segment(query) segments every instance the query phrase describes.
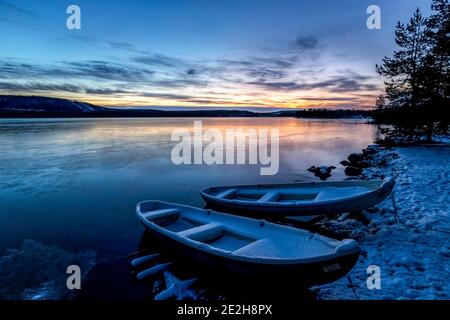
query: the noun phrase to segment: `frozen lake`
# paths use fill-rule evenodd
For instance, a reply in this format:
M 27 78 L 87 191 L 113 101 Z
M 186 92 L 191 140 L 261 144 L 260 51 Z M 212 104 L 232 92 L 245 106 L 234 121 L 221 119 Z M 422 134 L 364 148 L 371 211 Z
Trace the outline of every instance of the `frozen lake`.
M 224 131 L 228 129 L 280 129 L 280 166 L 278 175 L 261 177 L 258 165 L 174 165 L 169 157 L 176 142 L 169 140 L 173 130 L 183 128 L 192 131 L 194 118 L 141 118 L 134 119 L 0 119 L 0 235 L 0 277 L 17 280 L 14 287 L 2 287 L 0 297 L 38 297 L 41 281 L 61 280 L 66 278 L 65 269 L 60 270 L 54 259 L 66 255 L 66 260 L 89 268 L 100 263 L 109 266 L 121 265 L 124 255 L 136 250 L 143 232 L 134 212 L 135 204 L 140 200 L 155 199 L 197 206 L 204 206 L 198 192 L 207 186 L 214 185 L 288 182 L 319 179 L 305 170 L 312 165 L 333 165 L 337 167 L 330 179 L 344 179 L 343 167 L 338 163 L 350 154 L 371 144 L 378 134 L 377 127 L 362 120 L 311 120 L 288 118 L 202 118 L 204 129 L 215 128 Z M 108 277 L 108 271 L 115 280 L 114 287 L 118 297 L 134 297 L 129 270 L 125 267 L 109 269 L 105 266 L 103 276 Z M 30 260 L 40 264 L 39 279 L 32 282 L 21 281 L 21 271 L 28 273 Z M 26 238 L 37 242 L 27 242 L 21 252 L 8 253 L 6 249 L 20 249 Z M 55 289 L 52 297 L 66 297 Z M 90 286 L 100 292 L 102 284 Z M 30 294 L 26 287 L 33 286 Z

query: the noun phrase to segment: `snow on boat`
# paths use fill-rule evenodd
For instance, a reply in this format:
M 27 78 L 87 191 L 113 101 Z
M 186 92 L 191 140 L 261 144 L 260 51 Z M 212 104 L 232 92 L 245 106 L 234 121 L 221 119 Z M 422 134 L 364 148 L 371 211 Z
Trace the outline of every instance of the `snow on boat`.
M 226 271 L 253 279 L 261 279 L 261 277 L 288 276 L 306 286 L 331 282 L 343 276 L 350 271 L 358 259 L 360 251 L 359 245 L 353 240 L 347 240 L 337 241 L 308 231 L 249 218 L 221 213 L 193 207 L 157 201 L 146 201 L 138 204 L 136 209 L 138 218 L 151 233 L 165 246 L 189 259 L 193 260 L 208 271 L 213 270 Z
M 234 212 L 257 217 L 280 217 L 302 215 L 330 215 L 361 210 L 376 205 L 387 197 L 391 193 L 396 181 L 390 177 L 383 180 L 357 180 L 322 182 L 315 182 L 284 184 L 252 185 L 244 186 L 210 187 L 202 191 L 201 195 L 207 204 L 213 208 L 222 209 Z

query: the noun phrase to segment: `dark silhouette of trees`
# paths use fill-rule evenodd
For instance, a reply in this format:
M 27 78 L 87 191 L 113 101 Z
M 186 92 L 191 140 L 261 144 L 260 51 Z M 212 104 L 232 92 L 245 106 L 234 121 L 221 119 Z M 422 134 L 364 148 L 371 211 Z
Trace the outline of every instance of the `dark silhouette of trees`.
M 433 0 L 432 6 L 433 14 L 427 18 L 423 17 L 419 9 L 415 11 L 413 16 L 406 25 L 399 22 L 395 32 L 395 41 L 399 48 L 391 57 L 385 57 L 382 64 L 376 66 L 377 72 L 385 77 L 385 94 L 377 100 L 377 108 L 374 115 L 377 120 L 393 124 L 392 128 L 385 130 L 386 139 L 401 143 L 411 143 L 425 140 L 430 143 L 434 135 L 448 132 L 449 123 L 450 83 L 449 73 L 450 59 L 450 5 L 448 0 Z

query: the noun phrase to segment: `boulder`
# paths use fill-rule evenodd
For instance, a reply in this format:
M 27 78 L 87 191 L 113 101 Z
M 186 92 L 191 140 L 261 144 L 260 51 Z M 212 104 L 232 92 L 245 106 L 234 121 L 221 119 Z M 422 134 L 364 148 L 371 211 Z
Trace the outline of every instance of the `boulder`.
M 350 166 L 352 166 L 360 168 L 367 168 L 371 166 L 369 162 L 365 161 L 363 161 L 359 162 L 351 163 Z
M 319 170 L 321 172 L 331 173 L 332 169 L 333 170 L 337 168 L 334 166 L 324 166 L 324 165 L 320 167 Z
M 367 161 L 361 161 L 360 166 L 360 167 L 364 168 L 368 168 L 372 165 Z
M 331 172 L 334 168 L 335 169 L 337 168 L 333 166 L 327 166 L 323 165 L 319 167 L 317 166 L 312 166 L 306 170 L 309 170 L 307 171 L 314 173 L 315 176 L 320 178 L 321 180 L 325 180 L 329 177 L 331 176 Z
M 325 180 L 331 176 L 331 174 L 327 172 L 321 171 L 317 171 L 319 172 L 315 173 L 315 176 L 320 178 L 320 179 L 324 181 Z
M 344 160 L 340 162 L 341 165 L 346 166 L 350 166 L 351 164 L 348 160 Z
M 345 174 L 349 176 L 357 176 L 361 174 L 362 173 L 362 169 L 361 167 L 348 166 L 345 170 Z
M 377 150 L 375 149 L 363 149 L 362 151 L 363 157 L 368 157 L 366 156 L 372 155 L 377 153 Z
M 360 153 L 352 153 L 348 156 L 348 160 L 352 163 L 354 163 L 361 162 L 363 159 L 363 155 Z

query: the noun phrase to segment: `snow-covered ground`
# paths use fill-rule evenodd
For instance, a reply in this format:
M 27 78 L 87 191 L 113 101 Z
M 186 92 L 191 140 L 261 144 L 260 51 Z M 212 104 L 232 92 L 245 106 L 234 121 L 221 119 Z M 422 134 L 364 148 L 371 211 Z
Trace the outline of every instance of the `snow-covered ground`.
M 386 175 L 396 177 L 397 182 L 394 192 L 400 223 L 396 222 L 391 197 L 378 205 L 379 210 L 365 211 L 361 214 L 345 214 L 337 220 L 325 222 L 326 226 L 358 241 L 362 249 L 360 259 L 350 274 L 355 291 L 348 285 L 349 281 L 345 278 L 333 283 L 318 287 L 318 299 L 450 299 L 450 225 L 449 208 L 450 182 L 450 147 L 411 147 L 380 151 L 379 155 L 387 160 L 387 165 L 382 168 L 369 168 L 364 171 L 364 175 L 369 178 Z M 368 277 L 367 270 L 368 265 L 378 265 L 381 271 L 381 289 L 368 289 L 366 282 Z
M 434 138 L 433 139 L 434 142 L 444 144 L 450 144 L 450 135 L 446 134 L 448 135 L 441 135 Z

